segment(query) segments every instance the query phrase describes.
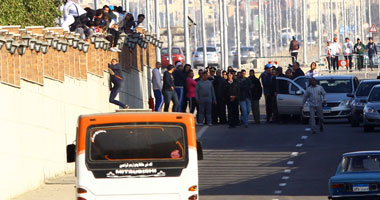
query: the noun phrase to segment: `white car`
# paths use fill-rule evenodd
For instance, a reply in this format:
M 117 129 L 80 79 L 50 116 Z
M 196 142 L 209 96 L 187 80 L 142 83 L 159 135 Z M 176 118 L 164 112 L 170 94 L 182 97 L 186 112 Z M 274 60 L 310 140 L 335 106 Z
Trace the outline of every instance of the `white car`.
M 220 67 L 220 63 L 221 59 L 220 55 L 216 48 L 217 47 L 208 46 L 207 49 L 207 62 L 208 66 L 215 66 L 218 68 Z M 195 68 L 197 68 L 199 66 L 204 66 L 203 49 L 203 47 L 198 47 L 196 51 L 193 54 L 192 62 L 194 67 Z

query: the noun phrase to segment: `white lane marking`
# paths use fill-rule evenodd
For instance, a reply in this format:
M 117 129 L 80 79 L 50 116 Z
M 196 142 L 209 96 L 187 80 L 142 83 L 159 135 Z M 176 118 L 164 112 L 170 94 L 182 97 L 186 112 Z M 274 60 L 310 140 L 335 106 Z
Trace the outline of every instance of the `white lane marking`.
M 283 192 L 281 190 L 278 190 L 274 191 L 274 194 L 281 194 Z
M 288 184 L 286 183 L 280 183 L 279 185 L 280 187 L 284 187 Z
M 301 144 L 297 144 L 296 147 L 302 147 L 304 145 L 300 143 Z
M 302 136 L 301 139 L 303 140 L 305 140 L 309 137 L 307 136 Z
M 294 163 L 294 161 L 289 161 L 288 160 L 287 165 L 293 165 Z
M 197 139 L 201 138 L 204 133 L 208 128 L 208 126 L 203 126 L 197 134 Z
M 284 176 L 283 175 L 282 180 L 287 180 L 291 177 L 287 176 Z
M 286 169 L 285 168 L 284 173 L 291 173 L 291 169 Z
M 291 155 L 291 157 L 295 157 L 299 155 L 299 152 L 292 152 Z
M 310 132 L 311 130 L 311 128 L 305 128 L 305 131 Z

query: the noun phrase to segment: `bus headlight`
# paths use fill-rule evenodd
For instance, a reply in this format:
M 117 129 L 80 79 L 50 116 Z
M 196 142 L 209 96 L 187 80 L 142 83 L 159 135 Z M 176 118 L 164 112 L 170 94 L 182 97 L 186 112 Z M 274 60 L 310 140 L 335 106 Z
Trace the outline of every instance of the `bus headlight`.
M 195 194 L 191 196 L 187 199 L 190 200 L 197 200 L 198 199 L 198 195 Z

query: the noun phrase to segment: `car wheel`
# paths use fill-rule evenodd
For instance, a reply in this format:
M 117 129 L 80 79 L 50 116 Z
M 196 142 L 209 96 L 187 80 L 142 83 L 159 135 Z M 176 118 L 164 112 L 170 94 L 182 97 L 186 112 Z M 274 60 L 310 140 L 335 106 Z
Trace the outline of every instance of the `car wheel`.
M 364 125 L 364 132 L 370 132 L 374 130 L 374 127 L 372 127 L 374 126 Z

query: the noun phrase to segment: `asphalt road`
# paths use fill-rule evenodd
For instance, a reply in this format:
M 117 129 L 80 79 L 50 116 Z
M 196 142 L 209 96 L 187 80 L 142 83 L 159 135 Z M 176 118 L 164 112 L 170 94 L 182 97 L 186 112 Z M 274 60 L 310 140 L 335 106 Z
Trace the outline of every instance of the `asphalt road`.
M 346 152 L 379 149 L 380 129 L 372 133 L 364 133 L 362 128 L 353 128 L 344 120 L 329 121 L 326 125 L 324 132 L 313 135 L 306 130 L 307 126 L 294 122 L 283 124 L 272 124 L 250 125 L 249 128 L 239 127 L 235 129 L 229 129 L 225 126 L 214 126 L 206 129 L 200 138 L 205 148 L 205 159 L 200 162 L 200 199 L 205 200 L 241 199 L 274 200 L 286 200 L 297 199 L 301 200 L 316 199 L 327 199 L 328 191 L 327 185 L 329 177 L 334 174 L 341 155 Z

